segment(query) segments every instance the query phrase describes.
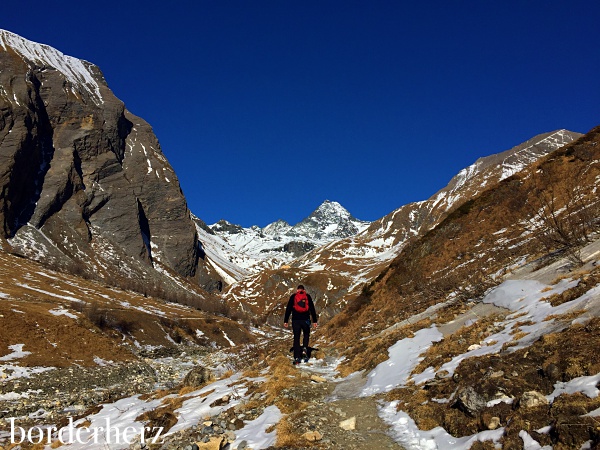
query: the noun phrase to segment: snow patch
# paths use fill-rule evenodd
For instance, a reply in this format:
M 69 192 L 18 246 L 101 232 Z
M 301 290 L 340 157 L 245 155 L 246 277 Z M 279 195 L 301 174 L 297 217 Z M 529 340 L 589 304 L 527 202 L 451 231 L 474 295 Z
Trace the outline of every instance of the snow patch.
M 279 409 L 274 404 L 264 409 L 263 414 L 256 419 L 247 423 L 244 427 L 236 432 L 236 439 L 232 445 L 232 448 L 236 448 L 242 441 L 246 441 L 248 446 L 253 449 L 263 449 L 268 448 L 274 445 L 276 441 L 276 430 L 269 433 L 266 430 L 278 423 L 283 416 Z
M 27 351 L 23 351 L 24 344 L 16 344 L 8 346 L 9 350 L 13 350 L 10 354 L 0 357 L 0 361 L 10 361 L 15 359 L 19 359 L 25 357 L 32 353 Z
M 414 367 L 423 359 L 420 355 L 428 349 L 432 343 L 442 340 L 443 336 L 435 326 L 430 328 L 420 330 L 415 333 L 414 337 L 402 339 L 388 349 L 389 355 L 389 359 L 381 363 L 369 373 L 367 382 L 364 387 L 360 395 L 364 397 L 383 392 L 387 392 L 399 386 L 406 384 Z
M 403 411 L 397 411 L 398 401 L 394 401 L 384 407 L 380 407 L 379 413 L 381 418 L 391 426 L 394 439 L 407 450 L 467 450 L 476 442 L 492 441 L 496 444 L 504 434 L 504 428 L 500 428 L 493 430 L 484 431 L 473 435 L 457 438 L 449 434 L 441 427 L 437 427 L 427 431 L 423 431 L 418 428 L 413 420 L 408 414 Z
M 63 315 L 74 319 L 78 319 L 78 316 L 61 307 L 57 307 L 57 308 L 50 310 L 49 311 L 50 314 L 57 316 Z

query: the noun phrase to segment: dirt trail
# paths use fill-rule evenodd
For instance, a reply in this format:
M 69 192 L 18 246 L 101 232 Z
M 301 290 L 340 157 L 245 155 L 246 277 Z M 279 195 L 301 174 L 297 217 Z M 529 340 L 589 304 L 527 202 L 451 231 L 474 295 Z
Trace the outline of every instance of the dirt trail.
M 339 381 L 331 380 L 316 382 L 312 381 L 292 389 L 288 395 L 310 403 L 298 425 L 304 432 L 317 431 L 323 437 L 318 442 L 318 448 L 359 450 L 366 449 L 403 449 L 389 434 L 390 430 L 388 425 L 379 417 L 377 402 L 373 397 L 358 397 L 366 379 L 358 374 Z M 311 376 L 320 373 L 310 366 L 300 368 L 303 377 L 309 380 Z M 354 417 L 355 424 L 347 429 L 342 428 L 340 424 L 345 421 L 352 422 Z
M 403 449 L 389 436 L 389 428 L 378 415 L 377 405 L 374 399 L 370 397 L 363 398 L 341 399 L 321 404 L 312 405 L 308 410 L 321 425 L 319 430 L 323 436 L 323 447 L 328 448 L 351 449 Z M 351 420 L 354 417 L 356 421 L 354 430 L 345 430 L 339 426 L 342 421 Z

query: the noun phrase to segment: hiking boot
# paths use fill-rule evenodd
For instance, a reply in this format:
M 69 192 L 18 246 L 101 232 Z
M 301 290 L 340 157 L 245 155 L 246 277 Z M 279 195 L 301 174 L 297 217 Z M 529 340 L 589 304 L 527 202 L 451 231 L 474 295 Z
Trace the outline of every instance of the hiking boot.
M 300 358 L 296 358 L 293 362 L 293 365 L 299 365 L 301 363 L 301 359 Z
M 308 357 L 305 357 L 303 360 L 304 363 L 308 363 L 309 359 Z

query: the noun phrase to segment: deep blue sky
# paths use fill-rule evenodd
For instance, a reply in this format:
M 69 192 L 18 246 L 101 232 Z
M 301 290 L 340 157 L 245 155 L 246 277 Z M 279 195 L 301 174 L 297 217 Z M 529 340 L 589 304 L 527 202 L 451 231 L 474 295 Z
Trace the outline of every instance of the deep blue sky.
M 102 70 L 111 88 L 128 108 L 152 124 L 165 154 L 176 170 L 191 211 L 210 224 L 222 218 L 244 225 L 265 225 L 281 217 L 294 225 L 326 199 L 338 201 L 359 219 L 375 220 L 408 202 L 427 199 L 476 158 L 506 150 L 540 133 L 562 128 L 585 133 L 600 123 L 600 1 L 548 1 L 467 0 L 455 1 L 306 1 L 266 0 L 159 1 L 36 1 L 2 7 L 0 27 L 35 41 L 48 44 L 65 53 L 96 63 Z

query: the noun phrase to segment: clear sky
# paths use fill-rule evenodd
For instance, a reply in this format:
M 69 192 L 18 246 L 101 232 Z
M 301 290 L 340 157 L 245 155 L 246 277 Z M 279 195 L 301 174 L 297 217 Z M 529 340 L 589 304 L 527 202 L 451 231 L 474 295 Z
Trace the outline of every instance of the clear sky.
M 295 225 L 326 199 L 338 201 L 360 220 L 375 220 L 411 201 L 424 200 L 446 185 L 450 178 L 479 157 L 508 149 L 538 134 L 562 128 L 585 133 L 600 123 L 600 1 L 506 0 L 415 1 L 289 0 L 108 1 L 33 1 L 3 5 L 0 26 L 31 40 L 51 45 L 64 53 L 94 62 L 102 69 L 110 87 L 132 112 L 150 122 L 179 178 L 191 211 L 210 224 L 222 218 L 245 226 L 266 225 L 280 217 Z

